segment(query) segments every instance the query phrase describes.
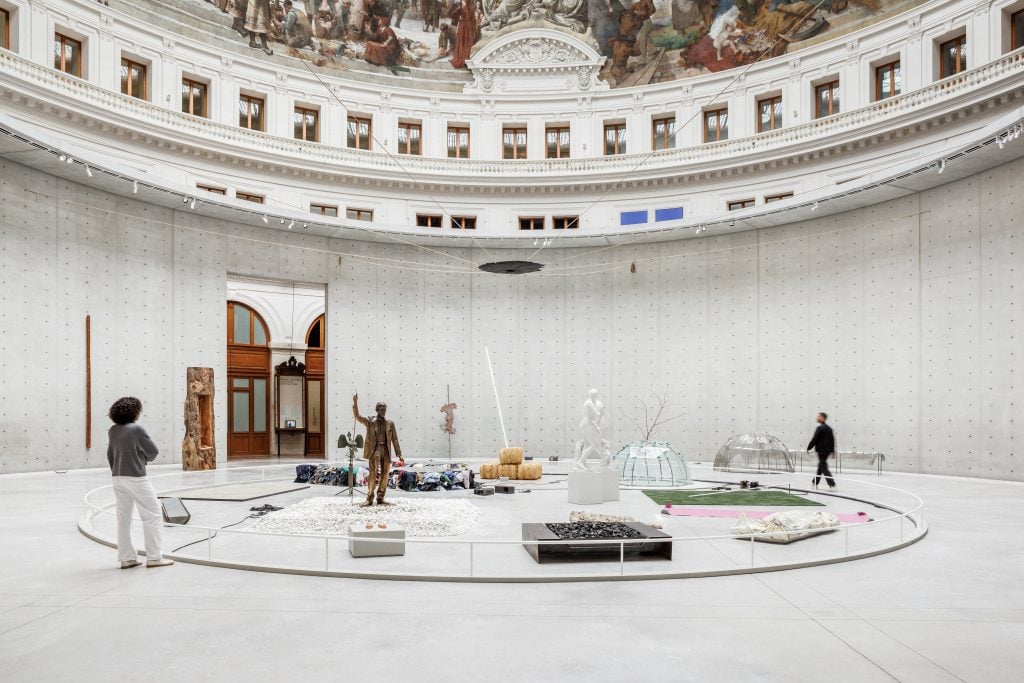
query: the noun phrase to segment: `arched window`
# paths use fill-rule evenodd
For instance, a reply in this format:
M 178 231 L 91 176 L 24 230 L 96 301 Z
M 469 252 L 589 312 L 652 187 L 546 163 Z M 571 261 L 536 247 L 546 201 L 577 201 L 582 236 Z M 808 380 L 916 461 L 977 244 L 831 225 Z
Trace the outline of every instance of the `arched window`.
M 267 346 L 270 341 L 266 324 L 258 313 L 248 306 L 235 302 L 228 302 L 228 344 L 244 345 Z
M 306 346 L 310 349 L 324 349 L 324 317 L 322 314 L 312 323 L 307 332 L 306 337 Z

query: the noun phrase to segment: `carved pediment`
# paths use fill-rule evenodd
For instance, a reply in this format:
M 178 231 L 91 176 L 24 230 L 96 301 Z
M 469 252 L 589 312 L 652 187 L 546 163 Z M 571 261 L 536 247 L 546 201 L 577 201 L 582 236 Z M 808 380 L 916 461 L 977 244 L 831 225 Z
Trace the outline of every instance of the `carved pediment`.
M 491 93 L 495 92 L 524 93 L 586 91 L 608 89 L 609 85 L 597 78 L 605 59 L 592 45 L 571 32 L 547 28 L 516 29 L 496 37 L 477 50 L 467 64 L 474 75 L 474 82 L 466 87 L 467 92 Z

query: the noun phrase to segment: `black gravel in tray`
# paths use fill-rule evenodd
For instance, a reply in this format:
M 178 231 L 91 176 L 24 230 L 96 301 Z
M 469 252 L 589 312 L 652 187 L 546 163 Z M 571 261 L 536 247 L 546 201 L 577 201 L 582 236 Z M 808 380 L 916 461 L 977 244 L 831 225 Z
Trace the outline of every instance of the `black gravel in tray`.
M 644 537 L 640 532 L 625 524 L 614 522 L 572 522 L 570 523 L 546 523 L 547 528 L 552 532 L 557 535 L 560 540 L 569 540 L 586 539 L 590 540 L 603 539 L 638 538 Z

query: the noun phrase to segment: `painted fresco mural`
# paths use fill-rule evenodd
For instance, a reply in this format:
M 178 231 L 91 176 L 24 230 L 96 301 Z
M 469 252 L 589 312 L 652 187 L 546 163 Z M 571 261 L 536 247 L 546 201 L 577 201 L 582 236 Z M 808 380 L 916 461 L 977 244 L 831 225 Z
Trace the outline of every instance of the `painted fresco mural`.
M 213 6 L 251 48 L 268 54 L 284 52 L 322 66 L 388 72 L 429 79 L 437 71 L 464 70 L 475 49 L 499 35 L 526 28 L 545 27 L 571 32 L 584 39 L 608 58 L 601 76 L 613 86 L 635 86 L 725 70 L 797 50 L 808 41 L 862 26 L 908 3 L 903 0 L 612 0 L 190 0 Z

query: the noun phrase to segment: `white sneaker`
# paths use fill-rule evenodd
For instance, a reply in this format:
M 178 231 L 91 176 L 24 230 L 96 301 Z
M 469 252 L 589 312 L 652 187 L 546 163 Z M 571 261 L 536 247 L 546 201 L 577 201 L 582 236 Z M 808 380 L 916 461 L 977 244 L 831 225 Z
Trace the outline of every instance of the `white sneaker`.
M 164 567 L 173 565 L 175 561 L 168 559 L 163 559 L 155 561 L 146 561 L 146 567 L 149 568 Z

